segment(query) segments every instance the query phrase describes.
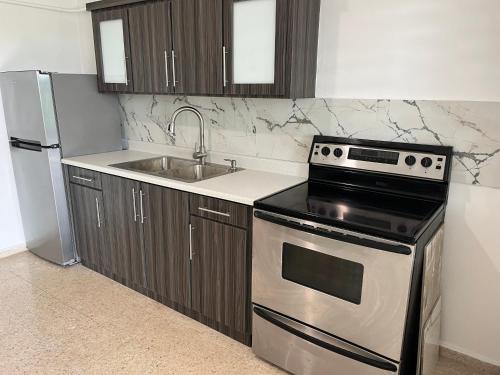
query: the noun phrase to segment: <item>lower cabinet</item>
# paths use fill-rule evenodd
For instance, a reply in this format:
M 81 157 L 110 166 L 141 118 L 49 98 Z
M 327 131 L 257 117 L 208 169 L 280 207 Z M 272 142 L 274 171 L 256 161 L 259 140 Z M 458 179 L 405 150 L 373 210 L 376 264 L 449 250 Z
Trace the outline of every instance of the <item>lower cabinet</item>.
M 130 287 L 137 289 L 146 288 L 147 285 L 145 271 L 144 245 L 140 211 L 140 183 L 136 181 L 104 174 L 101 178 L 105 211 L 106 212 L 107 240 L 112 261 L 110 270 L 114 278 Z
M 73 212 L 73 220 L 76 246 L 82 263 L 86 266 L 100 272 L 109 267 L 110 257 L 106 252 L 105 235 L 105 223 L 102 192 L 88 187 L 70 183 L 70 193 Z
M 192 260 L 192 309 L 199 314 L 199 319 L 204 323 L 240 341 L 249 343 L 251 330 L 247 312 L 249 308 L 249 287 L 250 283 L 248 270 L 250 261 L 247 249 L 247 230 L 200 217 L 191 216 Z
M 147 288 L 155 293 L 160 301 L 181 311 L 191 306 L 190 293 L 190 269 L 189 246 L 189 193 L 157 186 L 145 184 L 141 184 L 141 191 L 143 198 L 144 221 L 143 225 Z
M 75 236 L 78 253 L 84 265 L 199 321 L 249 346 L 251 340 L 250 299 L 250 231 L 249 227 L 251 207 L 105 174 L 100 174 L 100 190 L 73 183 L 69 184 Z

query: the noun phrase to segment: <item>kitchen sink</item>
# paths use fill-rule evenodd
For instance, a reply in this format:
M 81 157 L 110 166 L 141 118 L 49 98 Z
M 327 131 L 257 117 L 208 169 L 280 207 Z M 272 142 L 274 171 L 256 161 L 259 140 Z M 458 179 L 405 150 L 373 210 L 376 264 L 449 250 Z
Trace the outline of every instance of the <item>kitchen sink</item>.
M 133 161 L 110 165 L 110 166 L 122 169 L 133 171 L 146 173 L 151 174 L 155 174 L 169 170 L 173 169 L 177 169 L 197 164 L 197 161 L 185 159 L 170 157 L 164 156 L 166 157 L 159 157 L 139 160 Z
M 143 173 L 190 183 L 204 180 L 243 170 L 241 168 L 231 169 L 231 167 L 212 163 L 207 163 L 203 165 L 199 164 L 196 160 L 192 160 L 165 156 L 154 158 L 138 160 L 110 165 L 111 167 Z

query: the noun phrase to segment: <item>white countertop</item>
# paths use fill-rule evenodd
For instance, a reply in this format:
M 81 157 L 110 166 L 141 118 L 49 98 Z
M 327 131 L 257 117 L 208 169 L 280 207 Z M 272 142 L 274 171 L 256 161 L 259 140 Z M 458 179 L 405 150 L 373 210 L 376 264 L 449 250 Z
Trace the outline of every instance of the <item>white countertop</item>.
M 248 169 L 198 182 L 188 183 L 136 172 L 115 168 L 108 165 L 119 163 L 162 156 L 166 155 L 155 154 L 132 150 L 121 151 L 67 158 L 62 160 L 63 164 L 75 166 L 152 184 L 185 191 L 231 201 L 251 206 L 255 201 L 303 182 L 307 180 L 307 178 Z M 167 155 L 175 157 L 177 155 Z

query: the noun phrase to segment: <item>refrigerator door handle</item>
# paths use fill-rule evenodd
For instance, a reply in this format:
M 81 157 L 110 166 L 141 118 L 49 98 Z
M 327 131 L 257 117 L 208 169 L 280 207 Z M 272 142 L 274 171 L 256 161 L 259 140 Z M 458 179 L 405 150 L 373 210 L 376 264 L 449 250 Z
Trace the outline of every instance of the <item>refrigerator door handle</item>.
M 9 141 L 12 147 L 29 150 L 30 151 L 35 151 L 40 152 L 44 149 L 54 149 L 61 148 L 59 144 L 46 145 L 42 145 L 39 141 L 22 139 L 14 137 L 11 137 Z

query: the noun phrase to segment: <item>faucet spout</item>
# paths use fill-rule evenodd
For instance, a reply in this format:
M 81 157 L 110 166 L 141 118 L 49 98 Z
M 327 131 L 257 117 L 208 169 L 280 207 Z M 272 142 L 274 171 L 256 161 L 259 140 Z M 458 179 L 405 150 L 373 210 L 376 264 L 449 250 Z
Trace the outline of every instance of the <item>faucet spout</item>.
M 193 158 L 199 160 L 200 164 L 204 165 L 206 162 L 207 153 L 205 147 L 205 143 L 204 134 L 205 130 L 204 121 L 202 114 L 195 108 L 190 106 L 184 106 L 179 108 L 174 112 L 172 116 L 171 121 L 168 126 L 168 131 L 172 137 L 175 137 L 175 133 L 176 121 L 178 115 L 184 112 L 190 112 L 196 115 L 199 121 L 199 146 L 193 154 Z

